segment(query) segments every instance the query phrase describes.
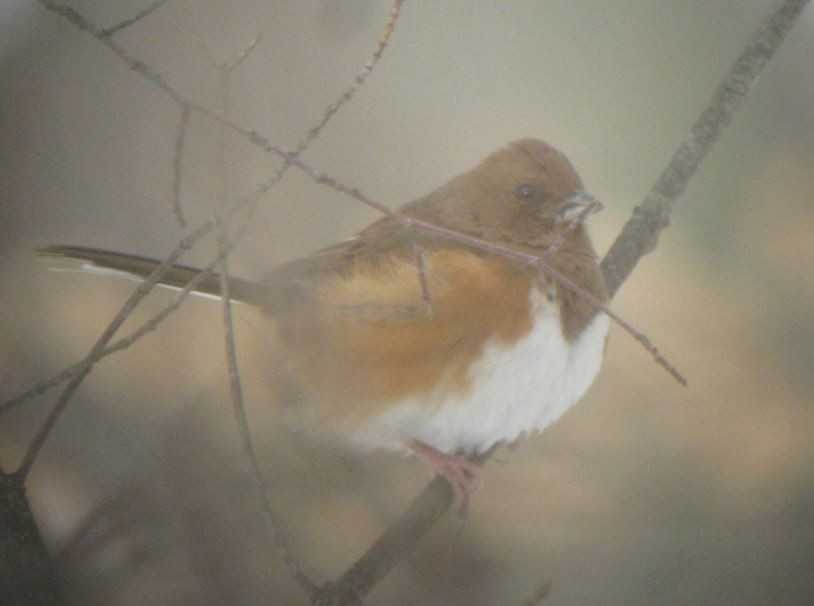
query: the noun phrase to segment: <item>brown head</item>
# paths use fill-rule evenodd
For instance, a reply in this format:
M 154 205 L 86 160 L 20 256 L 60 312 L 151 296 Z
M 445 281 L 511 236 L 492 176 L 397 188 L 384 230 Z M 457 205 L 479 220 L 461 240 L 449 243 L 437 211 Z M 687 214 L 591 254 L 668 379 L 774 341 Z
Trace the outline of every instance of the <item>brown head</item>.
M 593 199 L 584 193 L 581 179 L 565 155 L 546 143 L 536 139 L 527 138 L 512 143 L 490 155 L 473 169 L 455 178 L 427 196 L 402 208 L 408 214 L 488 240 L 518 245 L 524 249 L 538 249 L 551 245 L 565 230 L 582 231 L 568 226 Z M 571 240 L 578 241 L 580 236 L 575 233 Z

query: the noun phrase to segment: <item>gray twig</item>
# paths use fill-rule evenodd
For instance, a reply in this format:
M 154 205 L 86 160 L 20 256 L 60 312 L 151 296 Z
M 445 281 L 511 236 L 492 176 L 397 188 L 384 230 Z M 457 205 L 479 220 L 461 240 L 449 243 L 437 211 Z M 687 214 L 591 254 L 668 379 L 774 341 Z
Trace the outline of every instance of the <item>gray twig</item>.
M 185 103 L 181 103 L 181 114 L 178 131 L 174 147 L 173 170 L 173 213 L 179 226 L 183 228 L 187 225 L 182 212 L 181 200 L 182 161 L 188 127 L 190 110 L 189 105 Z
M 429 319 L 432 319 L 433 313 L 432 303 L 427 274 L 425 256 L 420 244 L 417 239 L 413 236 L 413 244 L 414 260 L 421 290 L 422 302 L 426 314 Z
M 294 578 L 309 595 L 317 588 L 304 572 L 292 554 L 281 534 L 267 495 L 267 488 L 264 481 L 253 444 L 245 410 L 242 386 L 237 359 L 233 324 L 228 266 L 227 240 L 224 227 L 224 233 L 219 244 L 220 268 L 220 283 L 222 303 L 222 315 L 224 330 L 224 345 L 226 354 L 230 389 L 230 398 L 241 442 L 251 465 L 256 497 L 272 537 L 272 541 L 279 555 Z
M 350 87 L 344 91 L 336 101 L 328 106 L 319 122 L 309 130 L 307 136 L 297 145 L 295 153 L 298 155 L 315 139 L 337 111 L 355 95 L 376 67 L 386 47 L 399 17 L 404 0 L 395 0 L 389 19 L 385 26 L 377 47 L 363 69 L 356 77 Z
M 167 2 L 167 0 L 155 0 L 155 1 L 131 17 L 114 26 L 107 28 L 102 32 L 105 36 L 109 37 L 136 23 L 146 17 Z
M 255 494 L 276 551 L 297 583 L 310 595 L 316 588 L 293 555 L 281 530 L 268 498 L 268 490 L 262 474 L 252 439 L 245 409 L 241 376 L 237 359 L 228 263 L 229 255 L 229 222 L 222 222 L 218 243 L 218 255 L 221 259 L 219 275 L 224 342 L 230 391 L 230 398 L 241 444 L 250 463 Z M 260 39 L 259 34 L 250 45 L 233 60 L 217 65 L 221 103 L 221 111 L 224 116 L 229 115 L 230 81 L 232 72 L 255 48 Z M 219 201 L 222 208 L 227 206 L 228 200 L 225 127 L 221 124 L 217 140 L 217 153 L 219 168 Z M 237 237 L 232 241 L 239 242 L 241 238 Z M 249 224 L 248 219 L 244 226 Z
M 211 219 L 202 225 L 194 232 L 182 240 L 171 252 L 135 290 L 97 340 L 86 358 L 91 364 L 87 365 L 73 377 L 63 391 L 58 400 L 35 435 L 27 450 L 17 471 L 22 478 L 26 478 L 38 454 L 58 419 L 75 392 L 92 369 L 92 363 L 97 360 L 102 351 L 137 305 L 144 299 L 167 271 L 195 241 L 210 231 L 216 223 L 216 219 Z

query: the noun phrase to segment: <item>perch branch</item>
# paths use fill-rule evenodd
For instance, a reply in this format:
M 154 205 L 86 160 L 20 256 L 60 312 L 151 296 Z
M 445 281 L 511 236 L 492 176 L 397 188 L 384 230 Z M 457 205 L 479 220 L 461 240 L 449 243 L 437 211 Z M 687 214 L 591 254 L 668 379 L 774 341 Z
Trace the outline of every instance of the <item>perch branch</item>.
M 782 0 L 775 3 L 713 95 L 690 132 L 641 204 L 635 208 L 632 215 L 602 261 L 602 269 L 610 292 L 614 295 L 641 258 L 655 249 L 660 232 L 668 226 L 670 216 L 676 201 L 701 163 L 730 122 L 732 115 L 752 88 L 758 76 L 779 47 L 810 0 Z

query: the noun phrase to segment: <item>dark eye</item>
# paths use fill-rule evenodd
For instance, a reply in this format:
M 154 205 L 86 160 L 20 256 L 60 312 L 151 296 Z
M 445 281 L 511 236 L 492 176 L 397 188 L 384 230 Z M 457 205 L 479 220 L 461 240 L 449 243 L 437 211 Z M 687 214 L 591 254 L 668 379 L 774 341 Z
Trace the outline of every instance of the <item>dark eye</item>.
M 517 188 L 515 193 L 518 198 L 523 201 L 528 201 L 533 200 L 536 196 L 536 190 L 532 185 L 528 184 L 520 184 Z

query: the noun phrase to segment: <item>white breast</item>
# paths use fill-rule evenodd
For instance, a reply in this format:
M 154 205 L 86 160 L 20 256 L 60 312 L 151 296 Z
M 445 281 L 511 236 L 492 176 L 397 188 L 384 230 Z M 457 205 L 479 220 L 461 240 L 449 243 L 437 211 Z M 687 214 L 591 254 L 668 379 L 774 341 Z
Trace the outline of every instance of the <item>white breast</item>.
M 471 366 L 472 388 L 467 395 L 450 395 L 443 385 L 427 397 L 405 399 L 359 428 L 350 438 L 362 447 L 405 451 L 409 440 L 418 440 L 444 452 L 462 451 L 468 454 L 485 451 L 498 442 L 511 443 L 526 434 L 542 430 L 562 416 L 588 389 L 600 369 L 609 322 L 604 313 L 598 313 L 578 338 L 569 343 L 562 334 L 559 306 L 547 302 L 539 291 L 533 290 L 531 297 L 536 316 L 532 329 L 526 337 L 509 345 L 497 342 L 487 343 L 481 358 Z

